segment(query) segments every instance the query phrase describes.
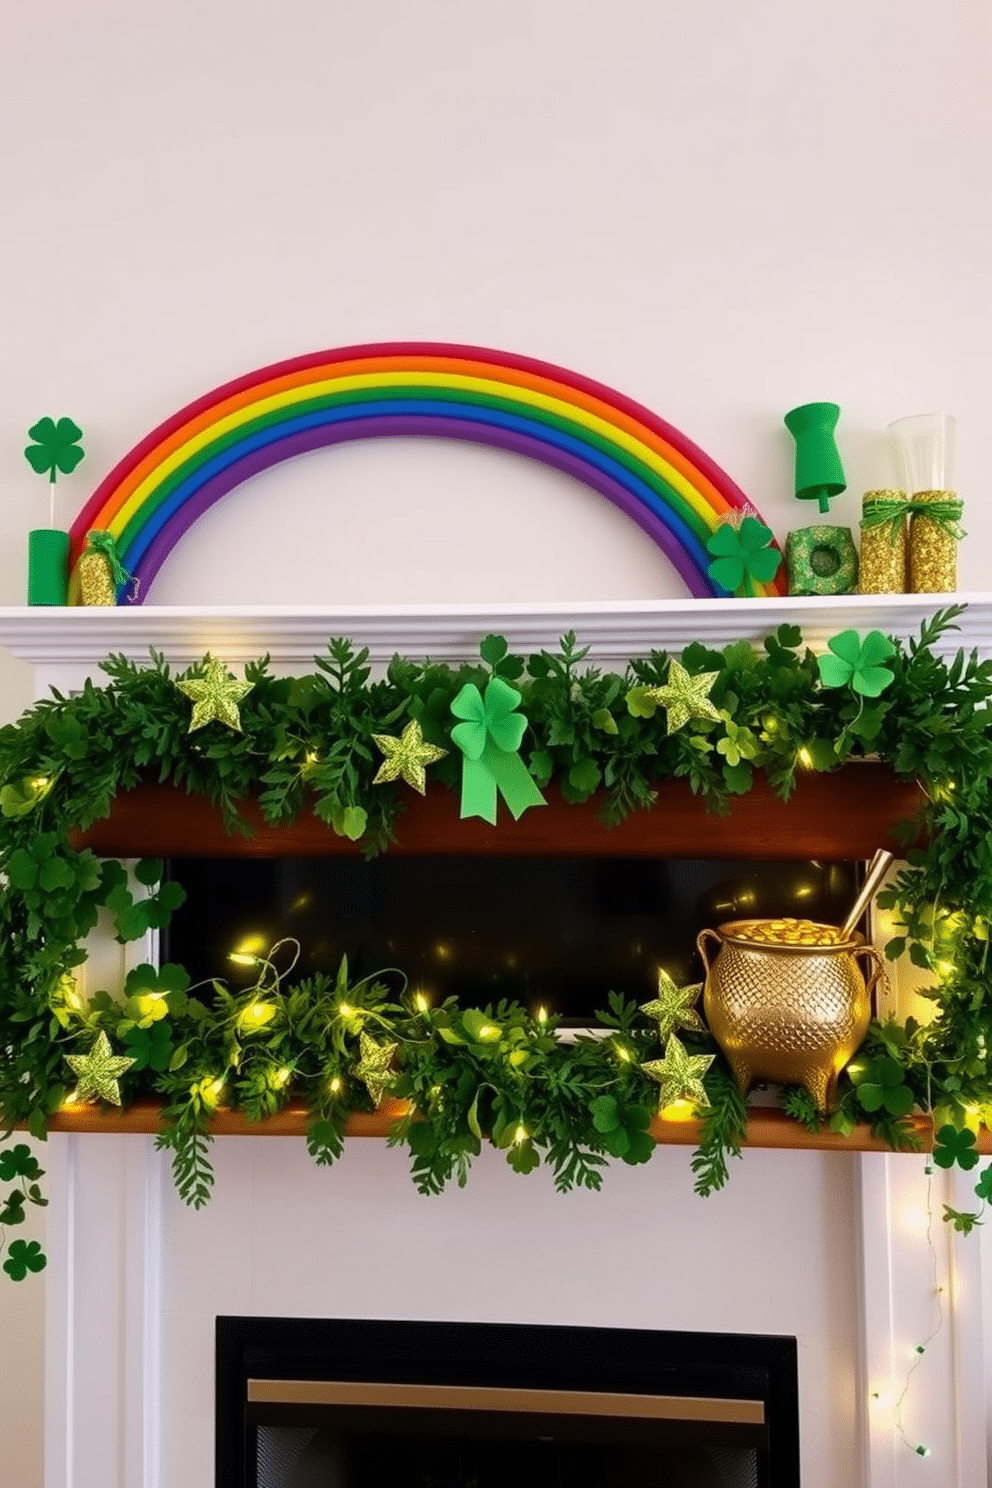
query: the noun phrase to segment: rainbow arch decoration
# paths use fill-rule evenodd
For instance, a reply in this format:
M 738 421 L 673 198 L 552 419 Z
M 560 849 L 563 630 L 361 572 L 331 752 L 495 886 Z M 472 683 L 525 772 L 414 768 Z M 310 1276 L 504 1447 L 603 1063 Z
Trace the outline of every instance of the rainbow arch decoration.
M 77 566 L 91 528 L 112 532 L 124 567 L 138 582 L 120 586 L 118 603 L 139 604 L 146 599 L 159 569 L 194 523 L 215 504 L 257 474 L 297 455 L 352 440 L 405 436 L 457 439 L 523 455 L 565 472 L 615 504 L 656 542 L 696 598 L 721 597 L 728 593 L 709 578 L 705 543 L 727 514 L 761 516 L 752 503 L 717 464 L 681 432 L 643 406 L 594 380 L 534 358 L 479 347 L 433 342 L 394 342 L 357 345 L 312 353 L 265 366 L 215 388 L 166 419 L 129 451 L 100 483 L 71 526 L 69 603 L 79 603 Z M 786 593 L 783 564 L 778 579 L 755 587 L 762 596 Z

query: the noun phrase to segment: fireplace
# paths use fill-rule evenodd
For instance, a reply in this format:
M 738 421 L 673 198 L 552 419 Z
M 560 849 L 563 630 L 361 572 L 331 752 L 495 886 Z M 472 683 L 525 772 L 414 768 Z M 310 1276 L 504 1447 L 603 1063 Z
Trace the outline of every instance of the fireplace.
M 384 855 L 369 861 L 343 856 L 323 858 L 183 858 L 170 860 L 169 871 L 188 894 L 162 938 L 161 957 L 184 965 L 195 984 L 220 976 L 236 991 L 257 975 L 244 951 L 264 953 L 279 941 L 292 940 L 300 950 L 294 975 L 333 974 L 343 954 L 354 977 L 374 976 L 392 966 L 434 1001 L 454 995 L 469 1007 L 506 998 L 562 1016 L 565 1025 L 588 1026 L 615 989 L 643 1002 L 654 994 L 659 965 L 681 985 L 702 980 L 703 968 L 694 946 L 700 929 L 740 917 L 792 914 L 828 923 L 840 923 L 857 894 L 861 864 L 679 858 Z
M 127 1129 L 104 1116 L 98 1141 L 67 1122 L 46 1144 L 49 1179 L 46 1365 L 46 1488 L 207 1488 L 214 1480 L 214 1336 L 217 1316 L 436 1319 L 438 1326 L 530 1326 L 636 1337 L 643 1329 L 795 1338 L 802 1384 L 799 1402 L 803 1488 L 855 1482 L 866 1488 L 910 1488 L 920 1472 L 963 1486 L 985 1481 L 989 1330 L 976 1300 L 988 1284 L 988 1231 L 956 1245 L 949 1226 L 933 1226 L 946 1320 L 914 1378 L 903 1416 L 914 1440 L 926 1441 L 933 1459 L 925 1465 L 894 1437 L 891 1412 L 913 1347 L 932 1327 L 931 1260 L 919 1218 L 925 1156 L 864 1151 L 750 1149 L 724 1192 L 705 1202 L 695 1197 L 685 1148 L 660 1145 L 648 1170 L 615 1164 L 602 1192 L 558 1196 L 540 1172 L 523 1180 L 493 1150 L 484 1152 L 467 1187 L 426 1200 L 409 1185 L 404 1155 L 379 1140 L 352 1140 L 332 1172 L 317 1172 L 298 1135 L 218 1136 L 212 1152 L 218 1180 L 211 1203 L 198 1213 L 184 1208 L 173 1193 L 166 1159 L 137 1120 Z M 473 658 L 481 635 L 497 628 L 524 655 L 572 628 L 592 644 L 590 663 L 610 667 L 651 648 L 762 637 L 784 621 L 797 621 L 815 647 L 847 625 L 912 635 L 937 602 L 917 595 L 839 600 L 600 606 L 357 612 L 324 609 L 9 612 L 0 628 L 15 653 L 36 664 L 36 692 L 78 690 L 108 652 L 145 660 L 151 643 L 179 667 L 211 650 L 234 666 L 269 651 L 280 672 L 307 670 L 329 634 L 349 634 L 381 666 L 395 653 Z M 799 799 L 785 809 L 752 793 L 729 818 L 706 818 L 713 856 L 744 857 L 766 837 L 787 857 L 826 857 L 820 811 L 813 845 Z M 864 858 L 880 841 L 862 820 L 887 787 L 865 763 L 846 784 L 850 806 L 827 823 L 846 834 L 838 858 Z M 121 985 L 128 969 L 159 954 L 156 937 L 121 948 L 106 935 L 94 944 L 93 985 Z M 142 851 L 164 857 L 176 851 L 175 823 L 135 792 Z M 989 602 L 977 600 L 948 644 L 992 652 Z M 937 1172 L 932 1200 L 967 1207 L 970 1182 Z M 227 839 L 204 812 L 195 831 L 198 849 L 220 855 Z M 636 818 L 612 835 L 618 851 L 646 857 Z M 557 810 L 552 803 L 503 830 L 518 840 Z M 425 839 L 412 809 L 405 820 L 403 843 L 423 852 Z M 487 832 L 462 822 L 458 832 L 485 852 Z M 321 823 L 313 822 L 296 851 L 312 854 Z M 652 831 L 674 814 L 665 792 Z M 569 807 L 588 853 L 583 808 Z M 147 835 L 159 820 L 173 827 L 168 841 Z M 887 818 L 909 814 L 888 800 Z
M 411 1321 L 219 1317 L 216 1326 L 216 1484 L 218 1488 L 368 1488 L 402 1482 L 429 1488 L 545 1488 L 608 1488 L 660 1481 L 672 1488 L 796 1488 L 800 1480 L 796 1339 L 790 1337 L 609 1328 Z

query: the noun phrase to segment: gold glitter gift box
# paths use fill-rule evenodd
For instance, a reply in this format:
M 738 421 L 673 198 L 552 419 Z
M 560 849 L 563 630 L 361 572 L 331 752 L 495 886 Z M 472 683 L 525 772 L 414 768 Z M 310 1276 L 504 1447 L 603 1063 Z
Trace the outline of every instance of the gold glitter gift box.
M 105 556 L 97 551 L 90 549 L 83 554 L 78 563 L 81 601 L 84 606 L 116 606 L 116 589 L 111 576 L 109 565 Z
M 121 565 L 114 540 L 109 532 L 93 529 L 87 535 L 87 546 L 78 564 L 81 603 L 85 606 L 116 606 L 118 585 L 125 583 L 131 577 Z

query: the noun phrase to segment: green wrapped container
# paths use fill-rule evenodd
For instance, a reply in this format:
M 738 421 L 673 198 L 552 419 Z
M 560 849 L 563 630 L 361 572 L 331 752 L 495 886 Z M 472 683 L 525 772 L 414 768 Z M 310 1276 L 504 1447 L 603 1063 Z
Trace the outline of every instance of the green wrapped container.
M 70 538 L 67 532 L 55 529 L 36 529 L 29 532 L 28 555 L 28 604 L 32 606 L 64 606 L 67 601 L 67 578 Z

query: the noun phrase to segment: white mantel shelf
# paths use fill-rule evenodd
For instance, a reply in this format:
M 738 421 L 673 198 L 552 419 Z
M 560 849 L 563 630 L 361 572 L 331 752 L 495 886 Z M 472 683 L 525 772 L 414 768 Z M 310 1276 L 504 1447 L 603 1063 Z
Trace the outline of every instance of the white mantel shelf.
M 903 640 L 918 634 L 921 622 L 951 604 L 966 604 L 966 611 L 935 648 L 943 655 L 976 648 L 982 656 L 992 655 L 992 593 L 940 595 L 856 595 L 822 598 L 602 601 L 566 603 L 450 604 L 434 606 L 263 606 L 82 608 L 0 607 L 0 643 L 20 659 L 45 669 L 92 666 L 113 652 L 141 662 L 153 647 L 177 664 L 190 664 L 209 651 L 233 665 L 268 654 L 276 666 L 307 666 L 333 636 L 347 636 L 357 647 L 368 647 L 371 661 L 382 664 L 396 654 L 453 661 L 477 659 L 479 638 L 494 629 L 506 637 L 513 652 L 523 653 L 555 645 L 562 634 L 574 630 L 580 644 L 589 648 L 589 663 L 615 665 L 660 649 L 677 652 L 694 640 L 718 647 L 736 639 L 759 642 L 783 622 L 800 625 L 807 645 L 822 651 L 830 637 L 847 628 L 876 629 Z

